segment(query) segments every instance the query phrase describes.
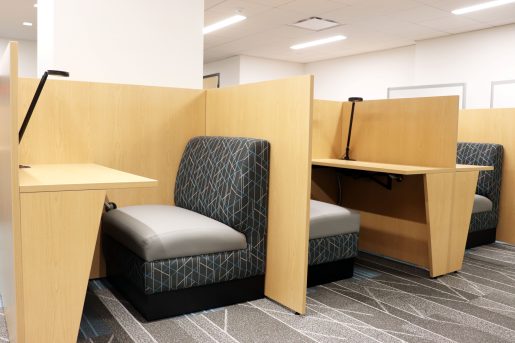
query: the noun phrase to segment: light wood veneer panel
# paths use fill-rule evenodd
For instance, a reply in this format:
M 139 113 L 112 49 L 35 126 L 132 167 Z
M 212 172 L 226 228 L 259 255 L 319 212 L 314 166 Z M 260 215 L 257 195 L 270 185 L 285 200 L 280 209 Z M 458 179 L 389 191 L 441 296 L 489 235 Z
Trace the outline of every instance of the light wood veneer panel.
M 344 142 L 342 141 L 343 131 L 343 122 L 342 124 L 343 116 L 343 106 L 342 102 L 321 100 L 314 100 L 313 105 L 313 115 L 312 130 L 313 134 L 312 141 L 312 159 L 323 158 L 341 158 L 344 154 Z
M 130 85 L 94 83 L 63 80 L 49 80 L 46 84 L 20 147 L 20 161 L 25 164 L 78 163 L 95 163 L 138 175 L 142 175 L 159 181 L 158 187 L 126 190 L 108 190 L 108 198 L 121 206 L 144 204 L 171 204 L 173 200 L 173 191 L 179 163 L 186 144 L 192 137 L 205 135 L 205 91 L 196 90 Z M 36 88 L 38 80 L 30 79 L 20 79 L 19 118 L 24 116 Z
M 19 244 L 20 246 L 20 216 L 18 182 L 18 140 L 17 111 L 18 105 L 17 101 L 18 93 L 18 45 L 14 42 L 10 42 L 0 61 L 0 292 L 2 296 L 3 304 L 9 334 L 10 342 L 24 342 L 22 322 L 19 318 L 23 315 L 23 297 L 18 291 L 23 282 L 20 270 L 21 262 Z
M 96 239 L 106 191 L 102 190 L 86 191 L 21 193 L 21 206 L 23 215 L 21 219 L 22 237 L 22 253 L 24 282 L 23 295 L 27 304 L 24 315 L 27 342 L 47 342 L 60 343 L 75 342 L 77 338 Z
M 425 175 L 424 182 L 426 198 L 426 210 L 428 221 L 428 249 L 430 265 L 429 270 L 432 277 L 443 275 L 461 269 L 472 209 L 475 190 L 477 183 L 478 171 L 467 172 L 432 174 Z
M 269 206 L 265 295 L 299 313 L 305 313 L 307 274 L 309 230 L 309 208 L 311 173 L 311 140 L 312 94 L 313 80 L 311 76 L 303 76 L 294 78 L 219 89 L 207 90 L 206 123 L 206 135 L 240 136 L 267 139 L 271 144 L 271 155 L 269 189 Z
M 144 86 L 82 82 L 63 80 L 48 80 L 36 107 L 20 148 L 20 161 L 25 164 L 72 163 L 96 163 L 112 168 L 158 180 L 158 186 L 152 188 L 108 190 L 107 197 L 119 206 L 146 204 L 172 204 L 175 179 L 182 154 L 187 143 L 192 137 L 205 135 L 205 91 L 197 90 Z M 20 126 L 38 83 L 37 79 L 21 79 L 19 87 L 19 122 Z M 100 250 L 101 240 L 97 245 L 91 278 L 105 276 L 105 267 Z
M 502 144 L 504 148 L 504 154 L 500 202 L 499 219 L 497 230 L 497 240 L 515 244 L 515 198 L 514 194 L 515 186 L 515 108 L 508 108 L 506 109 L 482 109 L 460 110 L 459 122 L 458 140 L 465 142 L 493 143 Z
M 384 163 L 434 167 L 454 167 L 456 160 L 456 143 L 458 119 L 458 96 L 436 97 L 380 100 L 373 100 L 356 103 L 350 149 L 351 158 L 358 161 L 366 161 Z M 344 147 L 346 143 L 351 107 L 351 103 L 314 100 L 314 116 L 318 125 L 314 125 L 313 157 L 318 158 L 339 158 L 343 155 Z M 341 110 L 338 104 L 342 104 Z

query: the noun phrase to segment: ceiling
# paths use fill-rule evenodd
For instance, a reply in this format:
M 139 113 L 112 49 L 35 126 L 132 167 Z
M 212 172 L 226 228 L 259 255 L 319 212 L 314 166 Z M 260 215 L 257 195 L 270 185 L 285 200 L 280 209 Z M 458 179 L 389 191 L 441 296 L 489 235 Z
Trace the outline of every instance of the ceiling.
M 28 40 L 36 40 L 37 36 L 37 9 L 33 6 L 38 0 L 0 0 L 0 37 L 4 38 Z M 23 26 L 22 23 L 24 22 L 33 22 L 33 27 Z
M 248 55 L 303 63 L 414 44 L 415 41 L 508 24 L 515 23 L 515 4 L 507 5 L 479 12 L 458 16 L 451 14 L 451 10 L 485 1 L 483 0 L 205 0 L 205 21 L 206 25 L 228 17 L 239 11 L 249 18 L 245 21 L 205 36 L 204 58 L 206 63 L 237 55 Z M 33 7 L 37 0 L 0 0 L 0 36 L 15 39 L 36 40 L 37 9 Z M 318 32 L 310 31 L 290 26 L 295 22 L 313 16 L 317 16 L 339 22 L 340 26 Z M 291 45 L 338 34 L 348 36 L 346 40 L 322 46 L 300 50 L 288 49 Z M 22 26 L 23 21 L 34 22 L 32 27 Z
M 303 63 L 410 45 L 420 40 L 515 23 L 515 4 L 508 5 L 459 16 L 452 14 L 451 10 L 483 2 L 486 0 L 205 0 L 205 24 L 207 25 L 230 16 L 238 10 L 249 19 L 242 22 L 205 36 L 204 59 L 206 63 L 237 55 L 248 55 Z M 318 32 L 310 31 L 290 26 L 297 21 L 315 16 L 340 22 L 340 26 Z M 347 36 L 346 40 L 321 46 L 300 50 L 288 49 L 291 45 L 326 37 L 341 34 Z

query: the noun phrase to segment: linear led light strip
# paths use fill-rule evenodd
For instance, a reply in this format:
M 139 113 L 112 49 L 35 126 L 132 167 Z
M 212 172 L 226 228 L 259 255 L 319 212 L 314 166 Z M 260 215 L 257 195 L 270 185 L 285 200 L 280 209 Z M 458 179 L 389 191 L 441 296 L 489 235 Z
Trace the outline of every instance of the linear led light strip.
M 297 44 L 290 47 L 291 49 L 296 50 L 320 45 L 334 42 L 339 41 L 346 39 L 346 37 L 342 35 L 335 35 L 337 36 L 333 36 L 321 39 L 303 43 Z
M 212 32 L 226 27 L 242 21 L 246 19 L 246 17 L 242 15 L 234 15 L 234 16 L 227 18 L 223 20 L 207 26 L 203 28 L 203 34 L 207 34 Z
M 515 3 L 515 0 L 493 0 L 495 1 L 491 1 L 483 3 L 458 9 L 452 11 L 453 14 L 458 15 L 464 14 L 472 12 L 478 11 L 495 7 L 512 3 Z

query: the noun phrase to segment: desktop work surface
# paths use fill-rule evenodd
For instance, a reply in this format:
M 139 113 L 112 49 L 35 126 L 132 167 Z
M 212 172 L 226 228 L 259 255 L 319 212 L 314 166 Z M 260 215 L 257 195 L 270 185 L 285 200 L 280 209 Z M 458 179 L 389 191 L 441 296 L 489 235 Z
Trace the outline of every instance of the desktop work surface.
M 404 261 L 428 269 L 431 277 L 444 275 L 461 269 L 479 171 L 494 169 L 489 166 L 458 165 L 454 168 L 441 168 L 390 164 L 332 159 L 313 159 L 313 189 L 313 197 L 328 201 L 338 202 L 343 206 L 359 210 L 362 216 L 359 244 L 360 250 L 366 251 Z
M 17 305 L 18 330 L 21 342 L 74 342 L 77 337 L 86 290 L 104 202 L 106 197 L 106 190 L 156 186 L 158 181 L 93 164 L 58 164 L 54 165 L 34 165 L 19 170 L 21 227 L 21 241 L 18 249 L 20 256 L 21 266 L 15 273 L 20 276 L 17 288 L 21 300 Z

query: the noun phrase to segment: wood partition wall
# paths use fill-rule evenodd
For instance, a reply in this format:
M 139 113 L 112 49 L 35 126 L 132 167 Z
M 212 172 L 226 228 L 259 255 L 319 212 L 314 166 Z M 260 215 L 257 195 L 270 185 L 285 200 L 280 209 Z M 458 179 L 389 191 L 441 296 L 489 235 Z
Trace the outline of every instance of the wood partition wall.
M 20 146 L 20 160 L 22 164 L 61 163 L 94 163 L 159 180 L 158 187 L 126 190 L 108 190 L 108 198 L 119 206 L 143 204 L 172 204 L 175 178 L 183 151 L 190 138 L 205 134 L 205 90 L 196 90 L 129 85 L 94 83 L 63 80 L 49 80 L 46 84 Z M 20 79 L 19 90 L 19 121 L 20 125 L 40 80 L 32 79 Z M 99 238 L 92 267 L 91 277 L 95 278 L 105 276 L 105 266 L 102 258 Z
M 0 176 L 0 232 L 0 289 L 7 326 L 10 336 L 11 342 L 23 341 L 23 337 L 18 337 L 18 332 L 16 324 L 23 315 L 17 308 L 21 308 L 22 296 L 15 287 L 22 282 L 22 275 L 20 271 L 21 257 L 19 246 L 21 242 L 20 205 L 20 200 L 18 178 L 18 137 L 11 133 L 17 132 L 17 125 L 16 118 L 17 114 L 18 80 L 18 43 L 10 42 L 0 61 Z
M 20 147 L 20 161 L 25 164 L 48 163 L 79 163 L 92 162 L 159 180 L 158 187 L 147 189 L 108 191 L 108 198 L 121 206 L 152 203 L 172 204 L 175 178 L 185 145 L 190 138 L 201 135 L 247 136 L 266 139 L 271 142 L 271 160 L 266 295 L 300 313 L 305 313 L 310 176 L 311 144 L 312 76 L 306 76 L 214 90 L 194 90 L 82 82 L 63 80 L 48 80 Z M 38 80 L 20 79 L 19 113 L 20 123 L 33 96 Z M 104 276 L 105 271 L 98 242 L 91 274 L 92 278 Z
M 301 314 L 305 314 L 307 275 L 309 231 L 309 210 L 311 167 L 311 127 L 313 80 L 312 75 L 293 78 L 219 89 L 208 90 L 206 104 L 206 135 L 243 136 L 267 139 L 271 144 L 271 155 L 269 189 L 269 209 L 265 293 L 269 297 Z
M 515 244 L 515 198 L 512 193 L 515 188 L 515 108 L 508 108 L 506 109 L 482 109 L 460 110 L 459 122 L 458 140 L 466 142 L 495 143 L 503 145 L 504 151 L 499 218 L 496 234 L 497 240 Z
M 366 101 L 356 104 L 350 148 L 350 157 L 355 160 L 432 167 L 455 168 L 458 115 L 458 97 L 430 97 L 426 98 L 398 99 Z M 429 221 L 439 218 L 428 218 L 427 200 L 425 196 L 427 183 L 423 175 L 404 176 L 404 182 L 394 182 L 392 190 L 380 187 L 369 179 L 358 179 L 348 176 L 340 176 L 344 189 L 341 200 L 342 205 L 361 211 L 360 249 L 367 251 L 379 251 L 386 255 L 410 262 L 423 267 L 428 267 Z M 339 158 L 343 156 L 347 135 L 351 106 L 349 102 L 343 102 L 314 100 L 313 121 L 313 141 L 312 148 L 314 158 Z M 334 169 L 318 168 L 313 171 L 312 198 L 333 203 L 338 203 L 338 174 Z M 384 242 L 397 242 L 394 244 L 384 244 Z

